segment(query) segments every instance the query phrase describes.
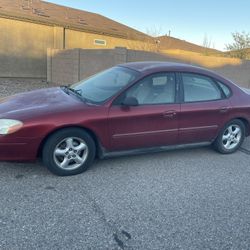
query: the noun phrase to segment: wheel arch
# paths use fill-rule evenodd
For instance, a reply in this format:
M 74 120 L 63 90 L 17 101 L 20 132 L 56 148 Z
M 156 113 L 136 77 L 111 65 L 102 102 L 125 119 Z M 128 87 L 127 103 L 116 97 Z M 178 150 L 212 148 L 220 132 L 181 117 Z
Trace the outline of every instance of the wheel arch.
M 45 144 L 49 137 L 56 133 L 57 132 L 61 130 L 72 128 L 75 128 L 84 130 L 91 136 L 94 141 L 96 148 L 97 155 L 98 157 L 100 156 L 102 152 L 102 148 L 101 143 L 98 137 L 94 131 L 86 127 L 73 125 L 68 125 L 70 126 L 66 126 L 58 128 L 57 128 L 51 131 L 44 137 L 39 146 L 37 153 L 37 157 L 40 158 L 42 155 L 42 151 Z
M 223 154 L 227 154 L 234 153 L 241 145 L 244 140 L 244 137 L 241 136 L 240 139 L 235 146 L 232 147 L 234 148 L 227 148 L 223 146 L 223 140 L 222 138 L 226 130 L 225 129 L 232 124 L 237 121 L 239 125 L 239 123 L 243 126 L 245 127 L 245 136 L 249 136 L 249 120 L 241 116 L 237 116 L 239 117 L 233 117 L 224 125 L 223 130 L 221 130 L 212 144 L 217 151 Z
M 237 117 L 232 120 L 236 120 L 235 119 L 242 121 L 245 126 L 245 135 L 248 136 L 250 135 L 250 126 L 249 122 L 246 118 L 242 117 Z
M 245 135 L 246 137 L 250 135 L 250 123 L 247 118 L 246 118 L 242 116 L 237 116 L 239 117 L 233 117 L 224 124 L 221 129 L 217 132 L 216 136 L 212 141 L 213 144 L 215 140 L 216 140 L 220 133 L 222 128 L 234 120 L 239 120 L 244 124 L 245 128 Z

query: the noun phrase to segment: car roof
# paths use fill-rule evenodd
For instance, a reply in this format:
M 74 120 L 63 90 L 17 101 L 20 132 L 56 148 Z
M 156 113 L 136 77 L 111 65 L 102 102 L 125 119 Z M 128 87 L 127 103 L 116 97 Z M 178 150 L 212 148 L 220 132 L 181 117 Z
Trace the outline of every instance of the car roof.
M 120 66 L 126 67 L 140 72 L 143 73 L 155 71 L 162 71 L 160 70 L 167 71 L 169 70 L 174 71 L 182 71 L 200 73 L 204 73 L 210 75 L 215 73 L 213 72 L 200 67 L 182 63 L 171 62 L 153 61 L 145 61 L 143 62 L 132 62 L 119 65 Z
M 220 75 L 213 71 L 200 67 L 188 64 L 182 63 L 163 61 L 142 61 L 140 62 L 131 62 L 123 64 L 117 65 L 124 67 L 135 70 L 136 71 L 146 75 L 147 74 L 155 73 L 163 71 L 170 71 L 183 72 L 194 73 L 204 75 L 210 77 L 211 77 L 220 81 L 229 84 L 232 88 L 232 84 L 235 87 L 239 88 L 239 86 L 232 81 Z

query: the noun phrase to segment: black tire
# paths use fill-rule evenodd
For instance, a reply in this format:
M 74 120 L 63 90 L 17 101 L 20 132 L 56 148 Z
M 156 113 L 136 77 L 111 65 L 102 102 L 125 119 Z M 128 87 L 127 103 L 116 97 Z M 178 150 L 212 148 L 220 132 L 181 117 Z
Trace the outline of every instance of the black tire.
M 95 156 L 96 151 L 96 147 L 95 143 L 93 139 L 84 129 L 76 128 L 66 128 L 58 131 L 53 134 L 48 138 L 43 147 L 42 154 L 42 159 L 45 166 L 53 173 L 59 176 L 67 176 L 79 174 L 87 170 L 89 166 L 93 163 Z M 66 162 L 67 165 L 62 163 Z M 83 148 L 86 146 L 85 150 Z
M 223 154 L 230 154 L 236 152 L 242 144 L 245 138 L 245 131 L 246 129 L 244 123 L 240 120 L 238 118 L 227 123 L 220 132 L 218 136 L 214 142 L 213 145 L 216 151 L 217 151 Z M 240 129 L 240 134 L 241 132 L 240 140 L 238 137 L 238 142 L 235 142 L 235 146 L 231 148 L 228 148 L 226 146 L 227 140 L 231 140 L 229 139 L 227 139 L 223 140 L 223 136 L 228 136 L 228 129 L 232 126 L 236 128 L 236 127 Z M 233 146 L 233 141 L 231 145 Z M 228 146 L 230 147 L 230 145 Z

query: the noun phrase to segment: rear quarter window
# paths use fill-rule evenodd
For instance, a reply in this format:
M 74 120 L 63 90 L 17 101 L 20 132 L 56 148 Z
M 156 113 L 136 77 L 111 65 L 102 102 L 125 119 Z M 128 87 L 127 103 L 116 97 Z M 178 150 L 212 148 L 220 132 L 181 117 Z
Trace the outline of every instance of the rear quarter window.
M 229 97 L 231 95 L 231 91 L 229 87 L 222 83 L 218 81 L 217 82 L 218 84 L 221 88 L 226 97 Z

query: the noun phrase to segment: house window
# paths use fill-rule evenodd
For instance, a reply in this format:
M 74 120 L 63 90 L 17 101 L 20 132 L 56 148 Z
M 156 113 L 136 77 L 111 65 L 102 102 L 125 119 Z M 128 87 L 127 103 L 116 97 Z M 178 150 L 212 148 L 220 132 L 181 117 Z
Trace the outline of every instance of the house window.
M 95 46 L 96 45 L 106 46 L 106 40 L 96 39 L 94 41 Z

